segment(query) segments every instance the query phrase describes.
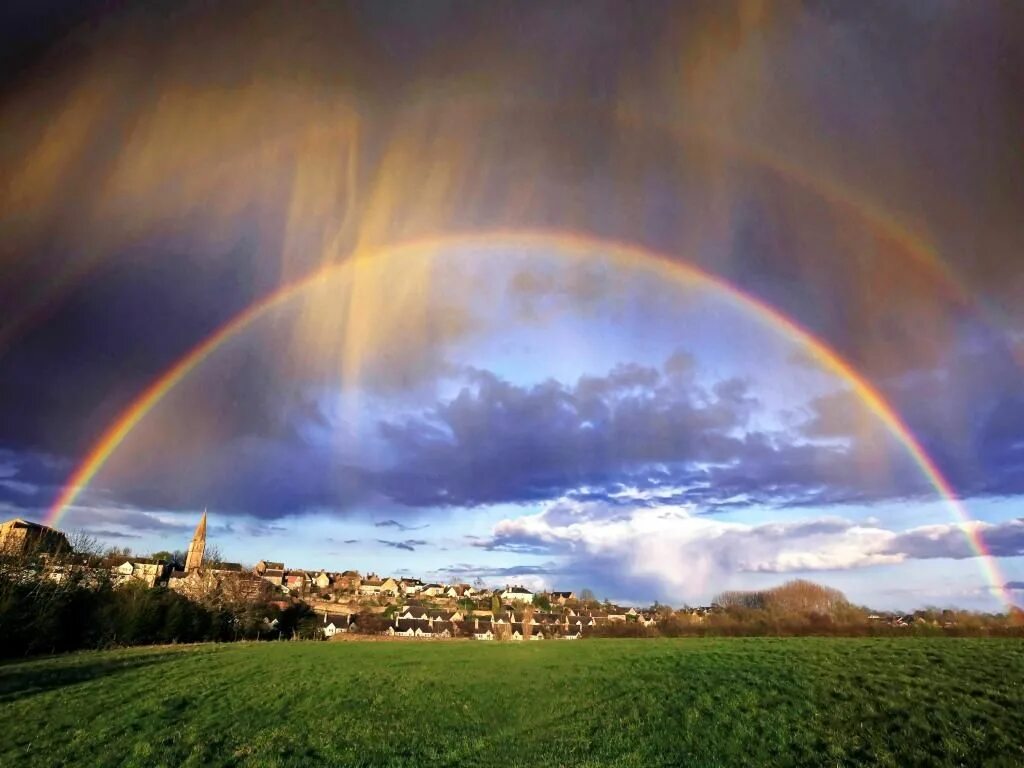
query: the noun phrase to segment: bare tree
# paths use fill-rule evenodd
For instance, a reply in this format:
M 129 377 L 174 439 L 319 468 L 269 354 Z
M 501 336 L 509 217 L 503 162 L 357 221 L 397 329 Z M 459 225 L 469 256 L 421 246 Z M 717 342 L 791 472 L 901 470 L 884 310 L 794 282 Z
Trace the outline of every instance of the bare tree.
M 203 566 L 209 568 L 215 568 L 223 564 L 223 558 L 221 550 L 217 544 L 210 544 L 205 547 L 203 558 Z
M 532 621 L 535 611 L 533 604 L 527 604 L 522 613 L 523 640 L 528 640 L 532 634 Z

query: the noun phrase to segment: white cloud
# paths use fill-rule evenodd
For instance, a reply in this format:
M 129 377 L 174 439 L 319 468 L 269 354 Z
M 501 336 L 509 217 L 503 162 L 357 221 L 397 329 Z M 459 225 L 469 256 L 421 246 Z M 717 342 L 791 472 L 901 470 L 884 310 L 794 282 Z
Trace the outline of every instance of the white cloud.
M 627 508 L 563 499 L 534 514 L 502 520 L 495 525 L 488 548 L 517 551 L 548 551 L 564 555 L 568 561 L 565 571 L 586 573 L 590 579 L 605 577 L 605 583 L 656 585 L 661 595 L 687 599 L 706 598 L 709 591 L 719 591 L 737 574 L 847 570 L 927 558 L 971 556 L 949 546 L 950 539 L 966 543 L 968 531 L 978 530 L 990 536 L 1003 536 L 1020 528 L 1021 522 L 932 525 L 898 532 L 880 527 L 877 521 L 856 522 L 834 516 L 781 523 L 747 524 L 698 516 L 688 507 Z

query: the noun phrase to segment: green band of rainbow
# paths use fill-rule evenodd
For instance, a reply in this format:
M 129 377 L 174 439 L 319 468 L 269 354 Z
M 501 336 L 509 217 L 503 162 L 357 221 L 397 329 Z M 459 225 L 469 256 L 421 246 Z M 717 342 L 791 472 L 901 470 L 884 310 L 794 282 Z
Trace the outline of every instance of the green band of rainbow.
M 286 283 L 240 312 L 186 354 L 145 389 L 105 431 L 70 477 L 47 513 L 45 523 L 55 527 L 130 432 L 163 397 L 218 348 L 270 310 L 302 294 L 306 290 L 340 275 L 357 260 L 386 254 L 393 257 L 429 257 L 444 248 L 469 247 L 497 247 L 548 248 L 559 254 L 581 257 L 598 251 L 618 263 L 654 272 L 662 279 L 711 289 L 757 321 L 803 346 L 820 367 L 843 380 L 904 448 L 959 521 L 968 524 L 963 528 L 973 550 L 980 559 L 986 580 L 1006 605 L 1014 605 L 1005 588 L 1005 582 L 975 523 L 953 489 L 905 423 L 877 389 L 824 342 L 772 306 L 713 275 L 661 253 L 627 243 L 605 240 L 574 232 L 534 230 L 492 231 L 438 236 L 382 248 L 328 265 L 298 280 Z

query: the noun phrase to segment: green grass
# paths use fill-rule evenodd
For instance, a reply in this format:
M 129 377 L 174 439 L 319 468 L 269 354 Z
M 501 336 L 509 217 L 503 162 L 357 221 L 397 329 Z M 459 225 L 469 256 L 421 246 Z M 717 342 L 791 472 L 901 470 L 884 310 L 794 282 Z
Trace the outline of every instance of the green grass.
M 276 643 L 139 649 L 79 654 L 0 665 L 0 766 L 285 766 L 416 765 L 445 766 L 666 765 L 1024 765 L 1024 642 L 1010 640 L 944 639 L 689 639 L 681 640 L 618 640 L 505 644 L 472 642 Z

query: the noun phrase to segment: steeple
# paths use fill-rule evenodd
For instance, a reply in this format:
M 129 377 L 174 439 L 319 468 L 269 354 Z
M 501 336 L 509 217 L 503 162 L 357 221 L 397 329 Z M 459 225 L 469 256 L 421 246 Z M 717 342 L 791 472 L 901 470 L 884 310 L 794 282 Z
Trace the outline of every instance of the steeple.
M 189 546 L 185 564 L 185 571 L 190 572 L 201 568 L 205 547 L 206 537 L 207 514 L 205 509 L 195 531 L 193 538 Z

